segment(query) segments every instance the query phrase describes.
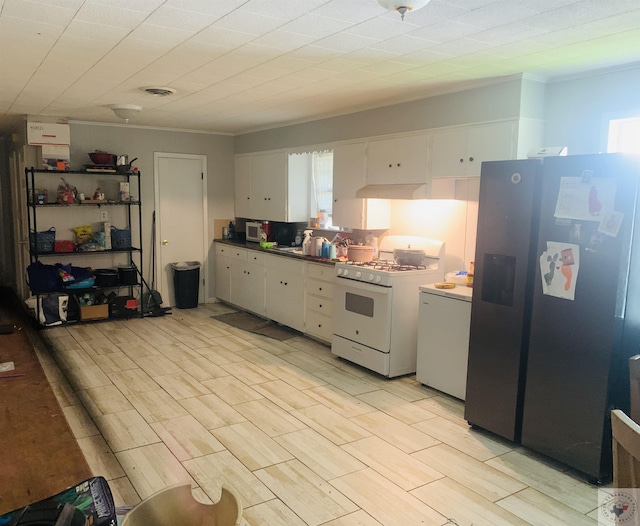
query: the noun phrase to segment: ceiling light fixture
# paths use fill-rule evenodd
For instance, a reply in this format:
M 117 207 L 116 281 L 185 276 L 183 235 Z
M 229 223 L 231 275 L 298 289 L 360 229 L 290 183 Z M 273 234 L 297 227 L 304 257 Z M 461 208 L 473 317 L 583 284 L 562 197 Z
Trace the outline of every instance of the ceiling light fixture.
M 412 11 L 417 10 L 426 6 L 431 0 L 378 0 L 378 3 L 383 7 L 391 11 L 396 11 L 400 13 L 402 21 L 404 19 L 405 15 L 408 11 Z
M 122 119 L 127 123 L 132 119 L 136 117 L 142 109 L 142 106 L 131 104 L 114 104 L 109 106 L 116 116 Z

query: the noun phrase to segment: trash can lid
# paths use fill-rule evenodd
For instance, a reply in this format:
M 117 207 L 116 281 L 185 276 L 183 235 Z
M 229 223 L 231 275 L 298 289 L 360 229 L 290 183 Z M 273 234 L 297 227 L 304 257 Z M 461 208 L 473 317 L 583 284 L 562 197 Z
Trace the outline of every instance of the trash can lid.
M 200 262 L 196 261 L 185 261 L 181 262 L 177 262 L 171 263 L 172 268 L 175 270 L 191 270 L 200 268 L 201 264 Z

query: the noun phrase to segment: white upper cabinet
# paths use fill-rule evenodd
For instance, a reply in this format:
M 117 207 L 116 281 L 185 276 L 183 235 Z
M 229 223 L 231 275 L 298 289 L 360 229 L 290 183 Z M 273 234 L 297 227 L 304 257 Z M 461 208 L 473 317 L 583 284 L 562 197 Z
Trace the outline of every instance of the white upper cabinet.
M 306 197 L 305 188 L 295 174 L 290 173 L 288 166 L 288 155 L 285 151 L 235 156 L 235 216 L 263 220 L 290 222 L 309 220 L 305 207 L 300 207 L 300 202 L 306 203 Z
M 283 152 L 275 152 L 277 153 L 257 154 L 251 156 L 251 217 L 258 219 L 277 221 L 286 221 L 287 171 L 287 155 Z
M 234 182 L 235 192 L 235 216 L 240 217 L 251 218 L 251 156 L 236 156 L 234 160 L 235 164 Z
M 430 166 L 429 174 L 431 178 L 480 176 L 481 164 L 484 161 L 514 159 L 516 155 L 517 127 L 515 122 L 501 122 L 495 123 L 469 126 L 433 131 L 432 136 Z
M 427 183 L 429 150 L 429 134 L 421 134 L 402 137 L 369 141 L 367 147 L 367 159 L 366 184 L 370 185 L 377 184 L 422 184 Z
M 390 228 L 390 204 L 388 200 L 355 198 L 356 191 L 365 185 L 365 161 L 366 143 L 352 143 L 336 145 L 333 150 L 333 224 L 345 228 L 378 230 Z

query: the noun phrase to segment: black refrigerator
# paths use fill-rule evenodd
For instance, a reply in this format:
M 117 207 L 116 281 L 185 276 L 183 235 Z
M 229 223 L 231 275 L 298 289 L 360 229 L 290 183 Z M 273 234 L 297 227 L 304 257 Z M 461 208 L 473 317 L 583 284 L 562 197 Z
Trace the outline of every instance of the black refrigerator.
M 592 481 L 605 481 L 611 478 L 611 437 L 609 413 L 612 408 L 629 409 L 628 358 L 640 351 L 640 258 L 640 225 L 636 216 L 640 170 L 639 158 L 618 154 L 599 154 L 510 161 L 486 162 L 482 164 L 470 336 L 465 417 L 469 423 L 523 445 L 585 473 Z

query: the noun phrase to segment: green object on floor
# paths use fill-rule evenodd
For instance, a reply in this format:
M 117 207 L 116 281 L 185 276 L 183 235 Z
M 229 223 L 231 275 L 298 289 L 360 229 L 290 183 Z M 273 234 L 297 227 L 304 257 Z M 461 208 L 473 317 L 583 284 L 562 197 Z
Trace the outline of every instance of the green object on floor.
M 272 321 L 263 319 L 259 317 L 246 312 L 234 312 L 212 317 L 213 319 L 243 330 L 281 341 L 302 335 L 298 331 L 278 324 Z

